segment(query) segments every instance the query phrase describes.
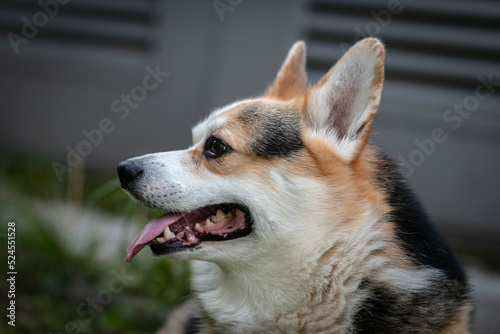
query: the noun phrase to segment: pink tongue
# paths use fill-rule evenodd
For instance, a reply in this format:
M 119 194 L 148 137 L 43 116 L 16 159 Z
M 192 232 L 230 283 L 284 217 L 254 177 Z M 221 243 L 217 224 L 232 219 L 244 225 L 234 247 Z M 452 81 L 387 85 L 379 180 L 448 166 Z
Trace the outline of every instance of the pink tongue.
M 149 222 L 142 230 L 133 240 L 127 249 L 126 256 L 126 261 L 130 263 L 133 257 L 148 243 L 155 238 L 168 226 L 179 220 L 182 216 L 182 214 L 172 215 L 166 214 L 155 219 Z

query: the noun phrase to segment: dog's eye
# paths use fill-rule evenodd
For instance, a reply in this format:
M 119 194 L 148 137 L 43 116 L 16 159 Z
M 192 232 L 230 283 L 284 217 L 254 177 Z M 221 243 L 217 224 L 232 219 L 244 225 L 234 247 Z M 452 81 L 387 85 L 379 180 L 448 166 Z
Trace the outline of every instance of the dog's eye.
M 224 154 L 230 152 L 231 148 L 223 141 L 221 139 L 214 136 L 210 136 L 212 137 L 208 138 L 205 144 L 205 154 L 207 158 L 215 158 L 219 157 Z

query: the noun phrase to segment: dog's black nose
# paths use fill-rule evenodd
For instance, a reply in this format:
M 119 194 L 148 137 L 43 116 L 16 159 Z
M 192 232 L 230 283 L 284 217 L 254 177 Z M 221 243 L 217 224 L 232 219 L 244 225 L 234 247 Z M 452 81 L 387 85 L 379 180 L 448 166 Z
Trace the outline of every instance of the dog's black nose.
M 143 173 L 143 169 L 142 165 L 138 162 L 133 160 L 127 160 L 118 164 L 117 168 L 117 172 L 119 177 L 120 183 L 122 188 L 127 189 L 128 185 L 134 181 Z

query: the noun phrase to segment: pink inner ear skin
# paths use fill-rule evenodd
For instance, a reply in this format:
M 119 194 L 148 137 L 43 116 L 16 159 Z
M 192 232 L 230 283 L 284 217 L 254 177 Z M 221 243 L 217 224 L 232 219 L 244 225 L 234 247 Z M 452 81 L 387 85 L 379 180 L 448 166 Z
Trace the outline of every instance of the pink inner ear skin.
M 349 128 L 353 120 L 353 118 L 356 112 L 353 109 L 355 101 L 358 95 L 360 83 L 360 78 L 354 76 L 349 78 L 351 81 L 340 84 L 335 87 L 336 91 L 335 94 L 330 95 L 328 103 L 330 107 L 330 114 L 328 120 L 329 125 L 335 128 L 339 140 L 345 139 L 349 134 Z

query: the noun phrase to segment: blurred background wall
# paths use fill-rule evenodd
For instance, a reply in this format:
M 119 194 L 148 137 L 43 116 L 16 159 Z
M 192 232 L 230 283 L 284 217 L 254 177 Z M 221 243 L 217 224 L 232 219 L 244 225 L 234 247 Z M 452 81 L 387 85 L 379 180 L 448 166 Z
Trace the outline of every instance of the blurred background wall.
M 498 252 L 500 237 L 500 1 L 320 0 L 257 1 L 251 0 L 189 1 L 145 0 L 2 0 L 0 8 L 0 153 L 45 156 L 51 160 L 53 182 L 61 182 L 79 165 L 108 177 L 114 177 L 116 163 L 127 158 L 153 152 L 185 148 L 190 144 L 190 128 L 214 108 L 244 97 L 260 95 L 273 79 L 290 46 L 298 39 L 306 40 L 309 82 L 315 83 L 349 47 L 364 36 L 381 37 L 387 48 L 385 89 L 372 140 L 396 159 L 439 227 L 451 238 Z
M 144 153 L 184 148 L 190 143 L 190 127 L 212 109 L 237 99 L 260 94 L 273 79 L 290 46 L 296 39 L 304 39 L 308 47 L 308 65 L 310 82 L 316 82 L 354 42 L 365 36 L 379 36 L 387 46 L 386 85 L 372 140 L 397 160 L 434 218 L 451 232 L 497 242 L 500 234 L 499 208 L 500 190 L 500 3 L 496 1 L 413 1 L 406 0 L 376 1 L 241 1 L 219 1 L 105 0 L 46 1 L 44 7 L 33 0 L 4 0 L 0 5 L 0 28 L 4 35 L 0 45 L 0 86 L 2 98 L 0 125 L 0 140 L 2 150 L 49 155 L 64 165 L 70 149 L 86 153 L 85 166 L 113 176 L 115 164 L 123 159 Z M 148 69 L 161 72 L 157 87 L 147 91 L 142 85 Z M 93 129 L 99 129 L 101 119 L 108 119 L 111 124 L 101 141 Z M 84 130 L 94 134 L 96 139 L 90 148 L 80 142 L 87 140 Z

